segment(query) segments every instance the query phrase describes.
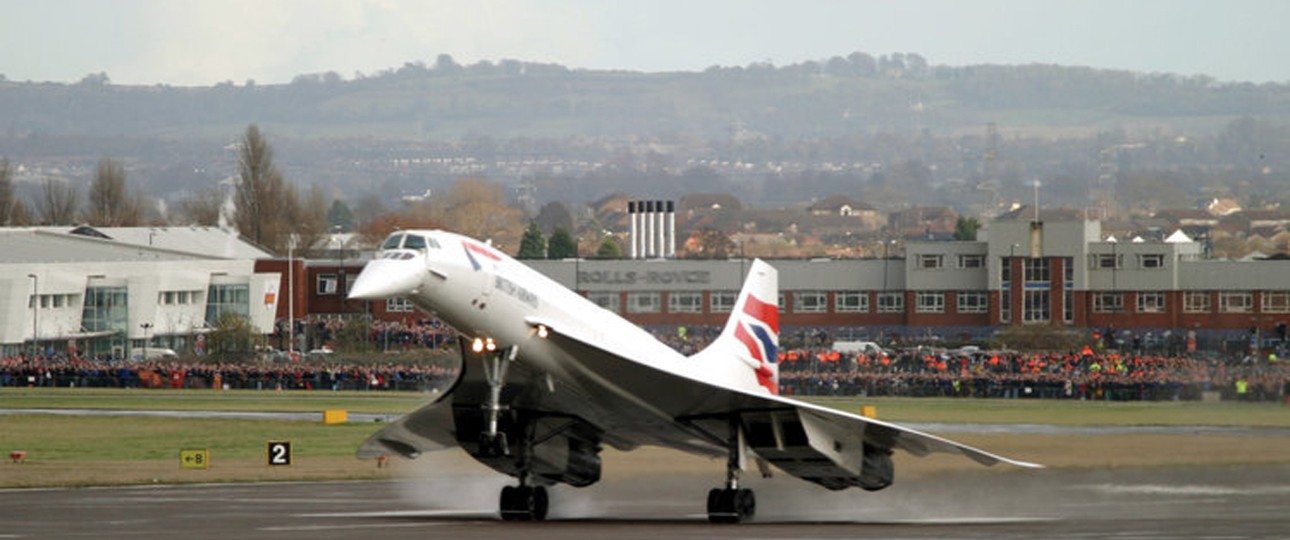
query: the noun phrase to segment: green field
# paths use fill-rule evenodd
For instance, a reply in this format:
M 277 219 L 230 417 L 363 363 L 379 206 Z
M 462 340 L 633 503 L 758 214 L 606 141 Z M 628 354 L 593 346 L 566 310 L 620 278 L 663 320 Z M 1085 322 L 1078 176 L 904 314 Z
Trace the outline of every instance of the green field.
M 946 398 L 899 398 L 816 397 L 803 399 L 826 406 L 854 412 L 866 405 L 876 406 L 881 419 L 899 422 L 921 422 L 1060 425 L 1067 426 L 1189 426 L 1290 427 L 1290 407 L 1269 403 L 1239 402 L 1202 403 L 1198 402 L 1130 402 L 1043 400 L 1001 400 Z M 435 394 L 406 392 L 256 391 L 101 389 L 21 388 L 0 390 L 0 409 L 60 409 L 264 412 L 320 412 L 329 409 L 343 409 L 352 413 L 401 414 L 411 411 L 434 398 Z
M 23 464 L 0 462 L 0 487 L 72 486 L 161 482 L 197 482 L 389 478 L 393 472 L 353 458 L 356 447 L 382 425 L 368 421 L 324 426 L 320 412 L 327 409 L 395 415 L 413 410 L 432 399 L 431 394 L 372 392 L 241 392 L 150 390 L 6 389 L 0 392 L 0 409 L 57 409 L 298 412 L 319 412 L 319 421 L 303 421 L 32 414 L 0 414 L 0 455 L 21 449 L 29 455 Z M 816 403 L 856 412 L 864 405 L 876 405 L 879 418 L 887 421 L 1085 426 L 1218 426 L 1255 428 L 1248 433 L 1226 434 L 1124 434 L 1105 435 L 955 434 L 953 438 L 1006 455 L 1060 467 L 1098 467 L 1257 463 L 1290 463 L 1290 432 L 1280 428 L 1290 427 L 1290 407 L 1268 403 L 1234 403 L 1092 402 L 1021 400 L 817 398 Z M 295 462 L 288 468 L 266 466 L 266 443 L 271 440 L 291 441 Z M 181 449 L 208 449 L 211 453 L 211 470 L 181 470 L 178 459 Z M 913 459 L 906 469 L 929 466 L 940 462 Z M 965 460 L 952 456 L 945 466 L 956 470 Z

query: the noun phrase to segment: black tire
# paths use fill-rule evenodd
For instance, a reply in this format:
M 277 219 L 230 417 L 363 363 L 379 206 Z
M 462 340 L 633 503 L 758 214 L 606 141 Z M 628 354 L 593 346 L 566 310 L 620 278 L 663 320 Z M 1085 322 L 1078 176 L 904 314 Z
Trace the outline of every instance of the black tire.
M 549 497 L 545 487 L 517 486 L 507 486 L 502 489 L 500 497 L 500 514 L 503 521 L 540 521 L 545 520 L 549 507 Z
M 549 507 L 549 498 L 546 488 L 541 486 L 531 488 L 531 519 L 535 521 L 545 521 Z
M 756 501 L 754 493 L 751 489 L 740 489 L 736 491 L 735 502 L 735 508 L 740 520 L 748 519 L 754 517 L 756 509 Z
M 740 512 L 739 503 L 739 493 L 745 490 L 721 489 L 714 489 L 709 492 L 708 504 L 709 512 L 709 521 L 713 523 L 732 524 L 740 522 L 743 516 Z
M 521 519 L 519 495 L 520 488 L 513 486 L 506 486 L 502 488 L 499 499 L 500 516 L 503 521 L 515 521 Z

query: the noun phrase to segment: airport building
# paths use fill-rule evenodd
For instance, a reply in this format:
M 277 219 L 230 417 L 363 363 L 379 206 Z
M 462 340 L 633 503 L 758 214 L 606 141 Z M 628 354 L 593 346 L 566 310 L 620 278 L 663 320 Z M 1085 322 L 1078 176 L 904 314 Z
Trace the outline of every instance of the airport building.
M 901 258 L 842 260 L 770 260 L 779 271 L 781 324 L 790 329 L 828 328 L 837 336 L 873 337 L 895 334 L 913 338 L 977 339 L 1009 325 L 1039 325 L 1159 335 L 1166 333 L 1208 340 L 1283 340 L 1290 320 L 1290 260 L 1207 260 L 1203 245 L 1180 232 L 1159 239 L 1119 238 L 1102 234 L 1101 222 L 1074 217 L 1050 221 L 996 220 L 980 231 L 976 241 L 905 238 Z M 657 260 L 635 261 L 610 260 L 528 261 L 537 269 L 610 310 L 644 325 L 721 326 L 732 307 L 747 265 L 746 261 Z
M 191 351 L 203 349 L 206 336 L 226 313 L 241 315 L 260 334 L 272 333 L 279 300 L 279 274 L 256 271 L 256 262 L 272 255 L 222 230 L 196 227 L 147 228 L 38 227 L 0 229 L 0 356 L 11 356 L 38 350 L 46 352 L 73 352 L 83 355 L 111 355 L 117 358 L 152 356 L 164 351 Z
M 1085 330 L 1196 337 L 1205 349 L 1215 344 L 1282 341 L 1290 318 L 1290 260 L 1209 260 L 1202 244 L 1179 232 L 1159 238 L 1115 238 L 1103 233 L 1100 222 L 1071 217 L 1039 221 L 1023 219 L 990 221 L 974 242 L 905 237 L 895 249 L 903 256 L 863 259 L 771 260 L 779 272 L 781 320 L 784 332 L 828 331 L 834 338 L 980 339 L 1008 326 L 1039 325 Z M 411 322 L 429 317 L 401 299 L 373 302 L 345 301 L 346 292 L 372 254 L 341 249 L 308 259 L 276 257 L 226 232 L 211 228 L 79 228 L 0 229 L 0 354 L 11 356 L 38 346 L 45 350 L 130 356 L 146 347 L 196 351 L 224 312 L 246 316 L 257 333 L 277 335 L 267 344 L 287 349 L 286 336 L 296 333 L 298 351 L 321 345 L 303 322 L 333 319 Z M 560 283 L 638 324 L 659 327 L 720 327 L 728 316 L 749 263 L 745 260 L 654 259 L 523 261 Z M 294 317 L 294 328 L 282 323 Z

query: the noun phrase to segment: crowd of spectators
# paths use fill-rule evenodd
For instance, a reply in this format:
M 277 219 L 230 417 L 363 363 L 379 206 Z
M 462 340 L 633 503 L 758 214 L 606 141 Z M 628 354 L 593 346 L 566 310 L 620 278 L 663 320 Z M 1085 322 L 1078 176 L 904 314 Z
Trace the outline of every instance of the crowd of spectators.
M 341 319 L 325 319 L 310 321 L 301 320 L 296 322 L 294 330 L 298 350 L 310 350 L 343 340 L 346 336 L 365 340 L 383 351 L 423 348 L 435 349 L 452 342 L 457 333 L 437 318 L 402 321 L 357 321 Z M 286 349 L 287 336 L 291 335 L 287 320 L 279 320 L 270 339 L 282 349 Z M 349 325 L 367 325 L 356 332 L 347 332 Z
M 1121 400 L 1198 400 L 1214 393 L 1225 399 L 1282 401 L 1290 392 L 1290 362 L 1282 362 L 1275 353 L 1237 358 L 1178 355 L 1160 351 L 1103 351 L 1087 346 L 1078 351 L 1053 352 L 990 351 L 917 347 L 862 353 L 842 353 L 801 340 L 788 339 L 778 355 L 780 390 L 785 395 L 816 396 L 915 396 Z M 0 358 L 0 386 L 186 388 L 354 390 L 427 390 L 449 385 L 457 369 L 441 355 L 439 361 L 423 363 L 376 362 L 366 363 L 343 361 L 344 355 L 261 358 L 247 362 L 213 362 L 207 359 L 129 362 L 111 358 L 84 358 L 52 353 L 31 357 Z M 361 331 L 366 339 L 386 346 L 380 350 L 444 349 L 457 335 L 437 319 L 405 323 L 373 322 Z M 717 327 L 658 330 L 654 335 L 683 353 L 691 354 L 703 348 L 720 333 Z M 316 321 L 308 329 L 327 342 L 345 333 L 345 321 Z
M 1213 391 L 1224 399 L 1255 400 L 1281 400 L 1290 382 L 1290 367 L 1273 355 L 1265 358 L 1249 357 L 1235 361 L 1201 357 L 1100 353 L 1087 348 L 1077 352 L 955 351 L 916 348 L 891 353 L 847 354 L 824 350 L 792 350 L 782 354 L 779 369 L 781 393 L 792 395 L 942 396 L 947 397 L 1088 399 L 1099 400 L 1198 400 Z
M 425 391 L 446 386 L 455 377 L 456 368 L 443 363 L 407 364 L 388 363 L 370 364 L 339 362 L 209 363 L 176 361 L 124 362 L 109 362 L 57 356 L 40 356 L 35 358 L 19 357 L 0 359 L 0 386 L 59 387 L 163 388 L 184 389 L 323 390 L 386 390 Z

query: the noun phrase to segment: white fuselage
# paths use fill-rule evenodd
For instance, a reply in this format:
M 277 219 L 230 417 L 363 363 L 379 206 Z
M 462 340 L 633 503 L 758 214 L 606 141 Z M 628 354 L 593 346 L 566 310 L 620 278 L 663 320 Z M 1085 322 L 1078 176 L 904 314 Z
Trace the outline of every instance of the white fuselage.
M 365 299 L 404 297 L 422 309 L 431 312 L 468 337 L 491 338 L 499 349 L 515 346 L 520 349 L 516 360 L 555 378 L 556 382 L 576 386 L 587 380 L 568 370 L 571 363 L 561 361 L 562 352 L 537 335 L 539 326 L 552 327 L 602 349 L 615 351 L 634 361 L 662 371 L 750 391 L 761 391 L 751 369 L 738 363 L 697 362 L 677 352 L 640 327 L 603 308 L 518 261 L 476 240 L 443 231 L 408 231 L 404 234 L 425 239 L 425 247 L 388 246 L 364 269 L 351 290 L 350 298 Z M 630 392 L 620 386 L 624 381 L 597 381 L 598 391 L 609 390 L 621 394 Z

